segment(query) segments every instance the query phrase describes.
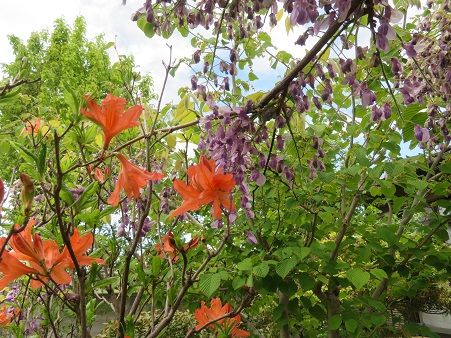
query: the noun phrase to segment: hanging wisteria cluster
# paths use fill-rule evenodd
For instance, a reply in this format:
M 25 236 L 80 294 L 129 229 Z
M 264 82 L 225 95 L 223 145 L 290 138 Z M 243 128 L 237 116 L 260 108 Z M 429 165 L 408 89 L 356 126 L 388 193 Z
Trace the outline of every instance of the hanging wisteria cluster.
M 268 145 L 271 141 L 268 136 L 267 127 L 259 125 L 250 118 L 254 104 L 250 100 L 245 106 L 234 109 L 220 108 L 213 103 L 213 113 L 203 118 L 203 125 L 207 135 L 199 142 L 199 150 L 205 151 L 220 166 L 227 172 L 233 173 L 236 182 L 242 194 L 241 205 L 249 218 L 255 218 L 252 209 L 252 192 L 248 182 L 254 182 L 258 186 L 262 186 L 266 180 L 264 173 L 267 167 L 278 173 L 281 173 L 290 183 L 294 178 L 293 171 L 285 164 L 281 156 L 272 153 L 269 158 L 260 150 L 258 145 L 262 143 Z M 276 149 L 282 151 L 284 147 L 284 137 L 280 133 L 276 138 Z M 284 126 L 283 118 L 279 117 L 275 127 L 280 128 Z M 214 127 L 214 121 L 218 121 Z

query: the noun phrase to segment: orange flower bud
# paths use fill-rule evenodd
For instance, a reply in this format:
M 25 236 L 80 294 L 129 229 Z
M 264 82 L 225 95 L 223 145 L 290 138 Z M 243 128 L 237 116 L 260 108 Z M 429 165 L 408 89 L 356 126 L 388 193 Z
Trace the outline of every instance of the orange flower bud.
M 34 193 L 34 185 L 31 179 L 27 174 L 23 173 L 20 174 L 20 179 L 22 183 L 22 187 L 21 194 L 20 193 L 22 203 L 24 208 L 24 211 L 25 215 L 29 215 L 31 211 L 33 201 Z

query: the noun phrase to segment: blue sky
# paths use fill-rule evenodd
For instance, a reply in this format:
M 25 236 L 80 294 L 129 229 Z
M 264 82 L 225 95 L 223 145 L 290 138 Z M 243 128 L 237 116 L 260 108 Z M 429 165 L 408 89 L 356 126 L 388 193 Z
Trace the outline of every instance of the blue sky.
M 65 18 L 67 22 L 72 23 L 77 16 L 84 16 L 87 23 L 88 37 L 93 37 L 99 34 L 104 34 L 106 41 L 115 41 L 119 54 L 129 54 L 133 55 L 139 70 L 143 73 L 152 75 L 155 83 L 155 91 L 159 94 L 164 76 L 164 70 L 161 64 L 162 60 L 167 60 L 169 50 L 166 44 L 172 44 L 174 58 L 190 57 L 195 50 L 190 44 L 189 39 L 183 38 L 176 33 L 168 40 L 155 36 L 150 41 L 131 20 L 132 14 L 143 4 L 144 0 L 127 0 L 127 5 L 122 5 L 122 0 L 73 0 L 69 1 L 53 0 L 28 1 L 24 2 L 8 0 L 2 0 L 0 19 L 0 63 L 6 63 L 12 61 L 13 57 L 6 35 L 13 34 L 26 40 L 32 32 L 47 29 L 51 30 L 54 20 L 61 17 Z M 266 30 L 271 36 L 273 45 L 290 53 L 296 58 L 302 58 L 306 50 L 314 43 L 314 39 L 309 39 L 306 48 L 293 44 L 304 29 L 297 27 L 287 35 L 283 19 L 275 28 Z M 254 62 L 253 71 L 260 78 L 253 83 L 255 91 L 270 89 L 275 82 L 283 76 L 284 66 L 279 66 L 276 70 L 269 68 L 267 60 L 261 59 Z M 175 78 L 170 78 L 165 93 L 163 103 L 171 100 L 178 101 L 177 90 L 182 86 L 188 86 L 191 75 L 191 70 L 182 64 L 178 70 Z M 369 35 L 362 31 L 359 39 L 361 44 L 369 40 Z M 406 145 L 402 144 L 402 154 L 413 154 Z M 411 9 L 409 14 L 415 14 L 416 10 Z M 111 52 L 112 60 L 117 57 Z

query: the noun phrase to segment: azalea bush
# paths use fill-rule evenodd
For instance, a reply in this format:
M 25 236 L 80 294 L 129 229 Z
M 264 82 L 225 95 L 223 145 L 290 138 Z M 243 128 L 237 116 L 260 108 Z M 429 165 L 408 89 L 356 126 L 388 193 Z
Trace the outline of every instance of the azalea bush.
M 72 28 L 58 19 L 53 32 L 34 33 L 27 43 L 10 37 L 16 60 L 2 68 L 5 75 L 0 87 L 0 156 L 4 164 L 0 169 L 1 238 L 0 243 L 0 323 L 7 334 L 17 337 L 90 337 L 106 307 L 111 315 L 103 335 L 121 337 L 163 337 L 167 335 L 230 337 L 335 337 L 436 335 L 402 313 L 402 301 L 424 295 L 431 285 L 449 283 L 450 251 L 447 243 L 450 205 L 450 112 L 449 3 L 441 0 L 424 4 L 411 0 L 394 1 L 206 1 L 191 2 L 146 2 L 134 15 L 138 34 L 169 39 L 168 56 L 163 63 L 165 78 L 155 95 L 151 78 L 137 73 L 133 58 L 117 54 L 118 61 L 112 64 L 107 51 L 117 48 L 100 37 L 87 41 L 83 19 L 77 19 Z M 193 71 L 174 101 L 165 102 L 166 86 L 183 66 Z M 276 31 L 282 25 L 294 40 L 296 55 L 275 47 Z M 190 39 L 193 54 L 174 61 L 171 44 L 172 38 Z

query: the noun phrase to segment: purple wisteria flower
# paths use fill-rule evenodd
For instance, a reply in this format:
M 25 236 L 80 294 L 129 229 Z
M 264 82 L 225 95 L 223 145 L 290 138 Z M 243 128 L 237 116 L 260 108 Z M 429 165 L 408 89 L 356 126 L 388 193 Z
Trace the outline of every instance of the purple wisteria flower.
M 146 217 L 143 224 L 141 231 L 141 236 L 145 236 L 147 233 L 155 223 L 154 221 L 150 220 L 150 218 L 148 217 Z
M 200 62 L 201 50 L 196 50 L 193 55 L 193 63 L 196 64 Z
M 10 302 L 14 302 L 20 291 L 20 288 L 18 284 L 12 284 L 14 285 L 10 286 L 10 289 L 7 294 L 5 298 L 6 301 Z
M 414 78 L 411 79 L 407 79 L 404 81 L 404 85 L 400 90 L 403 96 L 405 105 L 406 104 L 410 104 L 414 102 L 421 102 L 422 100 L 422 94 L 425 89 L 425 83 Z
M 254 169 L 251 174 L 250 177 L 251 180 L 254 181 L 257 185 L 258 186 L 263 186 L 266 181 L 266 177 L 256 169 Z
M 320 110 L 322 109 L 322 106 L 318 98 L 319 97 L 313 96 L 312 100 L 316 108 Z
M 391 59 L 391 69 L 393 73 L 396 77 L 400 77 L 403 71 L 403 67 L 402 65 L 397 58 L 393 57 Z
M 430 134 L 428 129 L 426 128 L 421 127 L 420 125 L 416 124 L 414 128 L 414 133 L 415 137 L 420 143 L 424 143 L 428 142 L 430 138 Z
M 34 317 L 27 321 L 25 329 L 25 335 L 28 336 L 33 334 L 38 333 L 41 327 L 41 323 L 43 319 L 42 317 Z
M 417 54 L 417 52 L 414 45 L 410 43 L 411 44 L 403 44 L 403 47 L 405 51 L 407 56 L 410 57 L 415 57 Z
M 371 121 L 373 122 L 377 122 L 381 120 L 383 113 L 382 109 L 375 105 L 372 108 L 371 117 Z
M 283 136 L 279 134 L 278 136 L 277 134 L 276 141 L 276 147 L 279 151 L 283 151 L 285 142 L 285 140 Z
M 392 114 L 391 105 L 389 103 L 385 103 L 382 108 L 383 112 L 382 117 L 383 120 L 386 120 L 390 118 Z
M 376 44 L 377 48 L 382 50 L 386 52 L 389 50 L 389 40 L 393 40 L 396 38 L 396 34 L 393 29 L 390 25 L 386 20 L 381 20 L 381 24 L 379 25 L 378 30 L 376 34 Z
M 223 227 L 223 223 L 222 220 L 216 220 L 211 223 L 211 228 L 215 229 L 219 229 Z
M 198 80 L 196 76 L 194 74 L 191 78 L 191 88 L 192 90 L 196 90 L 197 88 L 197 84 Z
M 366 83 L 362 83 L 360 86 L 360 95 L 363 107 L 364 106 L 370 106 L 374 104 L 376 100 L 376 96 L 375 96 L 374 92 L 369 89 L 367 84 Z
M 258 241 L 255 235 L 252 231 L 247 231 L 246 235 L 248 243 L 251 244 L 255 245 L 258 244 Z
M 339 13 L 338 21 L 341 22 L 345 20 L 351 7 L 351 0 L 339 0 L 335 1 L 335 8 L 337 8 Z

